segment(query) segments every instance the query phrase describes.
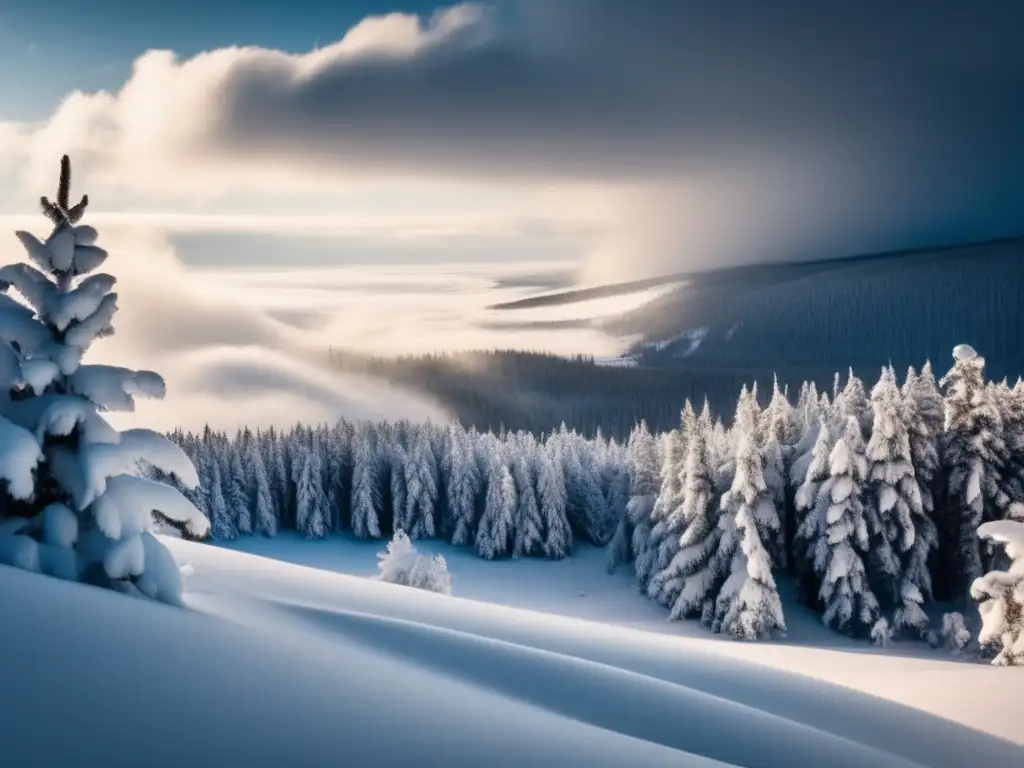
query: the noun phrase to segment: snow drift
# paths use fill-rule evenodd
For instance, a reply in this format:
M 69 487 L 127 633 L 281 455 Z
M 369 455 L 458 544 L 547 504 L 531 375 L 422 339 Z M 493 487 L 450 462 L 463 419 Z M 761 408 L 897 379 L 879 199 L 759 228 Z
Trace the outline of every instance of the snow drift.
M 704 644 L 491 605 L 296 566 L 180 540 L 163 540 L 179 560 L 193 566 L 184 611 L 0 566 L 0 594 L 3 700 L 16 703 L 0 721 L 0 762 L 7 765 L 171 766 L 226 763 L 249 766 L 303 765 L 590 766 L 903 766 L 1012 765 L 1024 757 L 1024 748 L 919 711 L 821 682 L 745 662 Z

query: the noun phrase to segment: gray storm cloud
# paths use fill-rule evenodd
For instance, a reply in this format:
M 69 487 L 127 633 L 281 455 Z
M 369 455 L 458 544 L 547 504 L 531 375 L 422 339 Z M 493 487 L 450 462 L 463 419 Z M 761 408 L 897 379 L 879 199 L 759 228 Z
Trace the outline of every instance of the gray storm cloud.
M 938 3 L 927 1 L 837 3 L 652 0 L 627 4 L 610 0 L 526 1 L 501 5 L 492 13 L 470 14 L 409 56 L 330 56 L 297 76 L 294 60 L 261 58 L 235 67 L 221 83 L 218 118 L 203 139 L 219 153 L 261 153 L 354 169 L 605 182 L 612 195 L 604 239 L 591 262 L 597 271 L 624 277 L 640 259 L 644 271 L 760 259 L 798 258 L 1016 233 L 1024 217 L 1024 51 L 1016 34 L 1024 25 L 1024 9 L 1016 2 Z
M 397 15 L 365 20 L 335 44 L 302 55 L 252 48 L 221 49 L 180 62 L 167 52 L 141 56 L 129 82 L 118 94 L 70 99 L 48 128 L 54 142 L 73 133 L 68 126 L 91 125 L 90 140 L 79 147 L 86 168 L 104 169 L 107 147 L 124 147 L 124 174 L 163 152 L 163 171 L 231 166 L 199 187 L 245 176 L 253 167 L 280 172 L 282 180 L 354 174 L 462 178 L 499 184 L 507 179 L 561 188 L 567 208 L 588 199 L 598 239 L 589 266 L 593 277 L 624 277 L 686 267 L 768 259 L 803 258 L 1018 233 L 1024 218 L 1024 48 L 1018 43 L 1024 9 L 1016 0 L 863 2 L 637 0 L 502 0 L 441 10 L 428 19 Z

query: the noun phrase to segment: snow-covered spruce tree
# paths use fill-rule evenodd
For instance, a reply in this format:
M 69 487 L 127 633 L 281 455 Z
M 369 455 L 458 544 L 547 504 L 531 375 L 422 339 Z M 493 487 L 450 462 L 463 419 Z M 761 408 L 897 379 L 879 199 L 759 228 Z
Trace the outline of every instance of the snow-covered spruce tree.
M 841 430 L 845 430 L 848 417 L 852 416 L 856 418 L 866 441 L 870 434 L 873 421 L 873 409 L 863 383 L 855 374 L 852 368 L 848 372 L 848 378 L 846 384 L 837 397 L 833 397 L 833 407 L 835 411 L 838 425 Z
M 212 442 L 205 445 L 200 468 L 200 472 L 205 501 L 204 508 L 211 524 L 211 534 L 213 538 L 220 540 L 229 540 L 237 537 L 237 530 L 223 491 L 223 480 L 221 472 L 220 463 L 215 454 L 216 449 Z
M 676 595 L 671 607 L 670 619 L 701 616 L 712 611 L 716 589 L 725 578 L 724 569 L 715 567 L 722 564 L 713 557 L 718 545 L 717 510 L 718 499 L 714 485 L 710 444 L 712 428 L 709 411 L 705 407 L 688 439 L 681 514 L 685 524 L 679 542 L 679 549 L 665 571 L 656 578 L 680 584 L 665 591 Z
M 870 585 L 864 562 L 871 539 L 865 513 L 864 499 L 868 467 L 861 427 L 855 416 L 849 415 L 843 434 L 832 449 L 829 456 L 830 476 L 820 487 L 821 506 L 826 509 L 824 534 L 815 546 L 815 565 L 820 585 L 819 595 L 823 609 L 822 621 L 825 625 L 844 633 L 858 636 L 870 634 L 879 619 L 879 603 Z
M 805 388 L 801 393 L 802 405 L 800 409 L 801 436 L 793 447 L 788 468 L 788 480 L 791 491 L 795 495 L 800 487 L 804 483 L 812 457 L 812 452 L 817 440 L 823 417 L 816 389 L 814 383 L 805 383 Z M 799 524 L 799 520 L 794 520 L 794 533 Z
M 505 455 L 503 444 L 495 440 L 495 450 L 491 457 L 491 464 L 487 479 L 487 490 L 484 509 L 479 522 L 476 538 L 476 547 L 478 554 L 486 559 L 492 559 L 510 554 L 512 548 L 516 513 L 518 504 L 514 480 Z
M 1024 517 L 1024 387 L 1019 379 L 1016 388 L 1010 388 L 1005 379 L 998 383 L 988 384 L 990 395 L 998 410 L 1003 428 L 1005 451 L 1000 481 L 1000 486 L 1007 499 L 1008 518 Z
M 629 475 L 627 463 L 627 446 L 612 438 L 603 447 L 599 457 L 599 463 L 607 508 L 610 522 L 614 522 L 615 526 L 612 531 L 612 538 L 618 535 L 625 517 L 626 507 L 630 498 L 629 489 Z M 621 562 L 628 562 L 631 558 L 630 536 L 632 531 L 627 528 L 622 539 L 620 552 L 625 559 Z M 609 557 L 614 549 L 610 538 L 608 547 Z
M 438 491 L 439 481 L 437 464 L 431 441 L 431 437 L 428 429 L 420 429 L 415 437 L 411 450 L 407 456 L 405 468 L 407 515 L 407 533 L 413 539 L 430 538 L 435 535 L 434 509 L 437 505 L 439 495 Z
M 1000 666 L 1024 666 L 1024 522 L 1005 520 L 982 524 L 977 534 L 982 538 L 1005 545 L 1005 552 L 1012 562 L 1007 571 L 993 571 L 975 580 L 971 588 L 971 596 L 978 602 L 983 624 L 979 637 L 982 647 L 996 653 L 993 664 Z
M 327 516 L 326 499 L 322 481 L 322 456 L 319 443 L 316 439 L 310 447 L 303 445 L 296 452 L 296 459 L 300 468 L 297 476 L 296 487 L 296 530 L 310 539 L 324 538 L 327 534 L 326 520 Z
M 619 565 L 631 562 L 634 556 L 633 543 L 634 534 L 642 539 L 645 546 L 650 534 L 650 515 L 657 491 L 657 447 L 656 440 L 649 431 L 646 422 L 642 421 L 632 429 L 626 448 L 626 486 L 627 499 L 611 541 L 607 548 L 607 570 L 612 573 Z M 635 533 L 642 526 L 641 534 Z
M 872 546 L 873 562 L 881 566 L 876 576 L 883 605 L 896 609 L 891 626 L 896 631 L 908 631 L 923 637 L 927 632 L 929 620 L 923 609 L 923 603 L 931 597 L 931 581 L 928 566 L 929 558 L 937 546 L 937 535 L 933 522 L 924 510 L 919 483 L 915 477 L 908 422 L 911 412 L 899 389 L 893 369 L 886 366 L 871 394 L 874 417 L 871 435 L 867 448 L 869 495 L 868 503 L 872 505 L 881 525 L 879 541 Z
M 544 523 L 537 500 L 534 465 L 537 448 L 536 441 L 530 433 L 520 433 L 512 437 L 510 445 L 513 479 L 515 483 L 517 502 L 517 508 L 514 527 L 513 557 L 544 554 Z
M 571 553 L 573 540 L 571 528 L 566 515 L 567 493 L 564 474 L 561 469 L 561 460 L 558 454 L 558 444 L 550 439 L 542 446 L 538 446 L 539 450 L 537 458 L 537 496 L 544 525 L 544 553 L 548 558 L 557 559 L 566 557 Z
M 277 535 L 277 522 L 273 508 L 273 501 L 262 452 L 259 447 L 259 438 L 249 444 L 246 463 L 251 474 L 251 480 L 249 484 L 250 499 L 249 504 L 253 514 L 254 533 L 264 536 L 273 537 Z
M 722 534 L 716 556 L 719 563 L 729 562 L 729 575 L 716 598 L 712 629 L 737 639 L 754 640 L 766 637 L 777 631 L 786 631 L 781 602 L 771 570 L 770 555 L 763 542 L 773 540 L 778 533 L 779 523 L 771 493 L 765 484 L 763 476 L 763 456 L 757 444 L 756 405 L 751 394 L 744 389 L 739 401 L 734 428 L 737 432 L 734 479 L 731 488 L 722 498 L 719 524 Z
M 408 516 L 410 508 L 408 502 L 406 471 L 406 465 L 408 460 L 406 450 L 401 444 L 396 442 L 387 448 L 387 474 L 381 500 L 386 510 L 390 503 L 391 517 L 391 527 L 392 531 L 405 530 L 408 526 Z
M 773 393 L 768 407 L 762 412 L 765 461 L 765 480 L 773 495 L 780 519 L 780 532 L 777 540 L 773 545 L 772 555 L 776 567 L 782 569 L 787 567 L 795 525 L 792 514 L 794 494 L 788 482 L 790 467 L 795 451 L 795 445 L 799 442 L 801 435 L 793 409 L 785 395 L 779 387 L 777 377 L 773 381 Z
M 687 461 L 689 442 L 695 435 L 698 429 L 697 418 L 688 399 L 682 412 L 681 429 L 683 450 L 674 468 L 675 474 L 668 482 L 672 485 L 672 495 L 660 494 L 656 505 L 665 504 L 664 508 L 658 510 L 660 520 L 656 524 L 651 540 L 658 539 L 657 547 L 647 587 L 647 596 L 669 608 L 674 603 L 683 583 L 672 577 L 669 568 L 680 547 L 680 540 L 686 526 L 683 510 L 685 502 L 685 490 L 688 466 Z
M 248 494 L 246 488 L 246 480 L 239 454 L 242 445 L 238 441 L 231 446 L 229 459 L 230 481 L 229 486 L 230 500 L 229 505 L 233 515 L 236 529 L 239 535 L 246 535 L 252 533 L 253 523 Z
M 600 474 L 582 437 L 574 431 L 568 432 L 563 424 L 556 438 L 560 442 L 568 496 L 566 515 L 575 533 L 593 544 L 600 546 L 605 545 L 613 533 L 613 526 L 609 525 L 609 517 L 601 487 Z
M 24 230 L 16 233 L 33 263 L 0 267 L 0 365 L 4 378 L 0 393 L 0 476 L 6 483 L 0 495 L 0 556 L 5 562 L 67 579 L 82 580 L 172 604 L 181 603 L 182 576 L 170 552 L 152 535 L 154 511 L 183 525 L 192 536 L 204 536 L 210 527 L 207 518 L 174 487 L 132 474 L 139 462 L 174 476 L 185 488 L 198 485 L 197 472 L 184 452 L 166 437 L 142 428 L 118 432 L 101 416 L 102 411 L 133 411 L 135 396 L 162 397 L 166 387 L 157 373 L 100 365 L 83 365 L 80 360 L 94 341 L 113 334 L 111 322 L 117 308 L 113 276 L 93 273 L 108 256 L 96 243 L 96 229 L 79 224 L 89 199 L 70 205 L 70 160 L 63 156 L 56 202 L 41 198 L 43 210 L 54 226 L 45 243 Z M 7 292 L 13 287 L 21 301 Z
M 379 467 L 375 435 L 373 425 L 364 421 L 359 424 L 354 438 L 353 451 L 352 512 L 351 529 L 357 538 L 379 538 L 381 534 L 379 515 L 382 504 Z
M 791 563 L 797 578 L 797 593 L 800 601 L 815 609 L 820 609 L 820 581 L 816 562 L 824 562 L 827 552 L 827 516 L 831 502 L 829 492 L 821 490 L 829 481 L 831 475 L 830 456 L 835 443 L 832 430 L 825 417 L 821 417 L 819 429 L 808 431 L 818 435 L 809 454 L 810 461 L 804 473 L 804 480 L 796 492 L 794 501 L 796 526 Z
M 913 368 L 909 369 L 902 391 L 906 415 L 912 462 L 924 512 L 934 526 L 936 487 L 940 469 L 939 448 L 943 433 L 943 401 L 929 363 L 925 362 L 919 375 Z
M 656 565 L 661 543 L 665 539 L 668 515 L 680 503 L 681 487 L 679 479 L 685 457 L 685 442 L 681 427 L 671 431 L 664 436 L 665 446 L 661 461 L 659 481 L 657 458 L 658 452 L 652 439 L 634 467 L 635 476 L 631 484 L 631 498 L 627 508 L 633 528 L 633 548 L 635 571 L 640 590 L 646 592 L 650 580 L 656 572 Z M 642 422 L 643 431 L 647 430 L 646 424 Z
M 457 423 L 449 425 L 443 469 L 446 478 L 445 487 L 447 499 L 448 521 L 445 527 L 452 543 L 458 546 L 468 545 L 474 538 L 476 525 L 476 507 L 481 488 L 481 477 L 476 459 L 472 439 L 472 433 L 468 433 Z
M 954 366 L 939 383 L 944 391 L 945 437 L 942 448 L 942 463 L 947 479 L 944 497 L 937 515 L 941 556 L 940 569 L 949 579 L 947 596 L 955 599 L 963 597 L 974 580 L 982 575 L 984 566 L 977 532 L 982 523 L 1003 519 L 1007 512 L 1007 502 L 998 485 L 1005 455 L 1001 418 L 983 379 L 984 359 L 966 344 L 954 348 Z

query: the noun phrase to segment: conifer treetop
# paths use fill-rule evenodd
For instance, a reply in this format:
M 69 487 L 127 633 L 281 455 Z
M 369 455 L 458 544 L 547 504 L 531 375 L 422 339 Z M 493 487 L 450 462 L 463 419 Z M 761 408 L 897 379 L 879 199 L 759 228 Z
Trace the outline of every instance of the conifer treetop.
M 61 159 L 60 173 L 56 203 L 51 202 L 46 196 L 41 197 L 40 201 L 43 213 L 51 220 L 56 227 L 75 225 L 80 221 L 84 214 L 89 202 L 88 195 L 83 195 L 80 201 L 74 206 L 70 206 L 71 168 L 70 160 L 68 155 L 63 155 Z

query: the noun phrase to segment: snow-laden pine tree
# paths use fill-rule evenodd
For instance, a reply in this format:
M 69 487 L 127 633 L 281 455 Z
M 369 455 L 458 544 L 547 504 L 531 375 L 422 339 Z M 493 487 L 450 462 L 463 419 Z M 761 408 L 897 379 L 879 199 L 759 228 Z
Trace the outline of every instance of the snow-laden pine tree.
M 537 458 L 537 497 L 544 526 L 544 553 L 548 558 L 559 559 L 568 556 L 572 552 L 573 537 L 566 513 L 567 493 L 558 444 L 549 438 L 543 446 L 539 446 Z
M 828 509 L 831 505 L 830 494 L 821 490 L 829 481 L 831 474 L 830 457 L 835 441 L 828 419 L 822 416 L 817 430 L 807 430 L 817 436 L 809 456 L 810 460 L 804 475 L 804 480 L 796 492 L 794 501 L 796 530 L 794 536 L 792 564 L 797 577 L 797 588 L 798 598 L 810 607 L 818 609 L 820 605 L 820 583 L 818 562 L 824 562 L 827 552 Z
M 915 478 L 918 484 L 923 509 L 934 527 L 936 487 L 940 469 L 939 448 L 943 433 L 943 401 L 929 363 L 925 362 L 919 375 L 911 366 L 901 392 L 906 410 L 908 433 Z
M 555 438 L 560 444 L 568 496 L 567 515 L 571 526 L 576 533 L 592 543 L 600 546 L 606 544 L 613 533 L 613 526 L 609 525 L 609 517 L 601 487 L 600 474 L 582 437 L 574 431 L 567 431 L 564 424 Z
M 439 491 L 438 469 L 429 431 L 421 428 L 416 435 L 411 450 L 406 458 L 405 473 L 406 484 L 407 526 L 406 531 L 412 539 L 432 538 L 435 534 L 434 510 L 438 503 Z
M 971 588 L 971 596 L 978 602 L 983 624 L 978 640 L 983 647 L 996 653 L 993 664 L 1003 666 L 1024 666 L 1024 522 L 1003 520 L 983 524 L 978 531 L 979 537 L 1005 545 L 1005 553 L 1012 563 L 1006 571 L 992 571 L 974 581 Z
M 207 444 L 203 453 L 200 471 L 205 498 L 205 508 L 211 524 L 211 534 L 214 539 L 227 540 L 236 538 L 237 534 L 232 516 L 223 491 L 223 479 L 221 473 L 220 464 L 214 453 L 215 449 L 212 444 Z
M 118 305 L 112 275 L 94 272 L 106 259 L 107 253 L 95 244 L 99 233 L 92 227 L 78 224 L 88 205 L 88 197 L 70 205 L 70 160 L 63 157 L 57 199 L 40 201 L 54 228 L 44 243 L 24 230 L 16 233 L 32 262 L 0 267 L 0 458 L 0 477 L 7 482 L 0 494 L 1 548 L 7 562 L 68 579 L 79 579 L 173 604 L 181 603 L 182 575 L 170 552 L 153 536 L 155 512 L 183 524 L 190 535 L 204 536 L 210 527 L 207 518 L 174 487 L 135 475 L 135 467 L 142 462 L 174 477 L 188 488 L 198 484 L 197 472 L 183 450 L 162 435 L 142 428 L 118 432 L 103 417 L 101 412 L 134 410 L 135 397 L 163 397 L 166 385 L 157 373 L 80 362 L 94 341 L 113 334 L 112 321 Z
M 484 509 L 479 522 L 476 538 L 476 548 L 479 555 L 487 559 L 505 556 L 511 552 L 513 541 L 515 519 L 518 503 L 515 484 L 502 443 L 495 439 L 487 480 L 487 489 Z
M 379 467 L 374 429 L 372 424 L 364 421 L 358 425 L 353 443 L 352 519 L 351 523 L 353 533 L 359 538 L 379 538 L 381 534 L 379 515 L 382 503 Z
M 880 537 L 872 548 L 873 561 L 881 567 L 877 576 L 883 604 L 894 608 L 893 629 L 907 631 L 923 636 L 928 632 L 929 620 L 922 605 L 931 595 L 931 580 L 928 568 L 929 558 L 937 546 L 937 534 L 932 520 L 925 510 L 914 469 L 908 421 L 912 413 L 898 386 L 894 370 L 886 366 L 871 394 L 874 417 L 870 441 L 867 447 L 869 500 L 881 524 Z
M 773 632 L 786 630 L 781 603 L 771 569 L 771 558 L 764 541 L 773 541 L 779 530 L 779 523 L 771 493 L 765 484 L 763 474 L 764 460 L 757 441 L 757 410 L 753 396 L 744 389 L 739 400 L 734 428 L 737 432 L 734 479 L 732 485 L 722 498 L 719 523 L 721 536 L 716 556 L 721 564 L 728 562 L 729 575 L 716 598 L 712 629 L 737 639 L 754 640 L 770 636 Z
M 312 445 L 308 447 L 301 443 L 297 448 L 295 458 L 300 468 L 297 476 L 296 487 L 296 529 L 308 539 L 319 539 L 327 536 L 327 501 L 323 486 L 322 461 L 322 454 L 319 441 L 314 438 Z
M 672 487 L 671 496 L 667 493 L 661 494 L 656 502 L 659 519 L 652 531 L 652 542 L 657 539 L 657 547 L 647 587 L 647 597 L 669 607 L 674 604 L 683 583 L 671 575 L 669 568 L 680 547 L 680 540 L 686 526 L 683 508 L 688 465 L 687 461 L 689 441 L 698 432 L 697 418 L 688 399 L 684 405 L 681 420 L 681 430 L 683 450 L 675 467 L 675 475 L 667 480 Z M 666 505 L 659 510 L 658 504 Z M 667 482 L 663 480 L 662 491 Z
M 343 499 L 348 495 L 344 477 L 347 451 L 344 442 L 347 436 L 344 429 L 342 421 L 339 420 L 331 429 L 326 430 L 323 438 L 324 452 L 324 487 L 327 500 L 328 518 L 328 531 L 341 531 L 343 516 Z
M 1000 415 L 983 379 L 984 359 L 967 345 L 960 345 L 954 349 L 954 365 L 940 383 L 944 391 L 945 437 L 942 448 L 942 465 L 948 480 L 938 517 L 940 552 L 944 554 L 941 570 L 950 576 L 949 595 L 954 599 L 964 597 L 972 582 L 983 574 L 983 564 L 977 531 L 983 523 L 1003 519 L 1008 506 L 999 486 L 1001 470 L 1006 456 Z
M 801 394 L 802 404 L 800 409 L 801 435 L 792 450 L 788 475 L 788 479 L 791 490 L 795 494 L 804 481 L 812 458 L 812 452 L 816 442 L 823 419 L 826 415 L 821 410 L 820 403 L 814 382 L 808 382 Z M 794 521 L 795 526 L 799 525 L 799 521 Z
M 284 463 L 283 448 L 279 433 L 271 426 L 266 434 L 264 450 L 264 458 L 267 470 L 267 478 L 273 500 L 274 514 L 279 526 L 284 522 L 283 516 L 284 512 L 284 493 L 282 483 L 286 474 Z
M 387 447 L 387 473 L 382 500 L 386 511 L 389 501 L 391 512 L 391 530 L 396 531 L 405 531 L 409 526 L 408 517 L 410 509 L 408 502 L 406 465 L 408 461 L 406 449 L 400 442 L 396 441 Z M 382 528 L 388 528 L 385 522 Z
M 528 555 L 539 555 L 544 553 L 544 522 L 537 499 L 534 465 L 537 448 L 536 441 L 530 433 L 520 433 L 512 437 L 509 448 L 517 499 L 517 507 L 514 526 L 513 558 Z
M 249 443 L 246 463 L 251 474 L 249 503 L 253 514 L 254 533 L 264 536 L 273 537 L 277 535 L 277 520 L 274 513 L 273 502 L 262 452 L 259 447 L 259 439 Z
M 234 517 L 235 526 L 239 535 L 247 535 L 252 533 L 253 527 L 252 513 L 249 502 L 249 496 L 246 486 L 246 479 L 239 453 L 241 447 L 240 441 L 230 447 L 230 478 L 229 489 L 230 497 L 229 506 Z
M 845 430 L 848 417 L 852 416 L 856 418 L 861 429 L 865 441 L 870 434 L 873 421 L 873 409 L 863 383 L 855 374 L 852 368 L 848 371 L 847 382 L 837 397 L 833 397 L 833 408 L 836 414 L 837 424 L 841 430 Z
M 657 484 L 657 445 L 645 422 L 641 421 L 632 430 L 626 446 L 625 459 L 625 506 L 621 509 L 618 523 L 607 549 L 607 570 L 612 573 L 619 565 L 633 562 L 633 538 L 638 527 L 644 528 L 639 535 L 646 545 L 650 531 L 649 519 L 654 502 Z M 634 488 L 638 492 L 634 497 Z
M 671 605 L 670 619 L 709 615 L 713 609 L 716 588 L 720 586 L 726 574 L 719 561 L 713 558 L 718 546 L 717 509 L 718 499 L 714 485 L 711 446 L 712 427 L 709 411 L 705 407 L 687 439 L 681 514 L 684 525 L 679 542 L 679 549 L 666 569 L 654 578 L 673 584 L 664 591 L 676 596 Z
M 999 483 L 1006 500 L 1007 516 L 1024 518 L 1024 388 L 1019 379 L 1016 388 L 1010 388 L 1006 379 L 998 383 L 988 384 L 990 395 L 999 412 L 1002 425 L 1005 449 L 1003 466 Z
M 473 433 L 468 433 L 457 422 L 448 427 L 445 457 L 443 461 L 443 470 L 446 477 L 445 486 L 447 500 L 448 522 L 445 526 L 452 543 L 458 546 L 469 544 L 475 537 L 477 501 L 481 488 L 481 476 L 476 459 L 472 439 Z
M 865 514 L 864 500 L 866 489 L 868 467 L 861 427 L 855 415 L 849 415 L 844 432 L 829 454 L 829 478 L 819 487 L 817 509 L 825 509 L 824 535 L 819 537 L 815 545 L 815 567 L 820 585 L 819 595 L 823 611 L 822 621 L 827 626 L 850 635 L 869 635 L 879 618 L 879 603 L 871 587 L 864 561 L 869 549 L 870 533 Z
M 788 481 L 791 463 L 795 450 L 795 445 L 800 441 L 801 433 L 793 409 L 785 395 L 779 387 L 777 377 L 773 381 L 773 393 L 769 405 L 762 413 L 765 462 L 765 480 L 773 495 L 780 519 L 779 535 L 772 548 L 773 561 L 777 569 L 787 568 L 795 522 L 792 518 L 792 492 Z
M 642 432 L 637 436 L 644 448 L 631 465 L 635 474 L 631 480 L 631 498 L 627 508 L 633 531 L 632 539 L 635 570 L 639 588 L 645 593 L 654 574 L 661 544 L 665 540 L 668 514 L 680 503 L 681 487 L 679 478 L 685 456 L 684 438 L 681 428 L 674 429 L 664 436 L 665 446 L 661 460 L 659 481 L 658 452 L 653 437 L 648 440 L 646 423 L 641 422 Z
M 627 446 L 612 438 L 605 444 L 599 460 L 605 496 L 605 501 L 611 521 L 616 521 L 616 526 L 612 532 L 612 538 L 620 534 L 620 529 L 624 520 L 626 508 L 630 497 L 629 488 L 629 475 L 626 456 Z M 621 562 L 628 562 L 631 558 L 630 538 L 632 530 L 626 530 L 621 540 L 620 553 L 625 559 Z M 608 550 L 609 554 L 615 549 L 609 540 Z

